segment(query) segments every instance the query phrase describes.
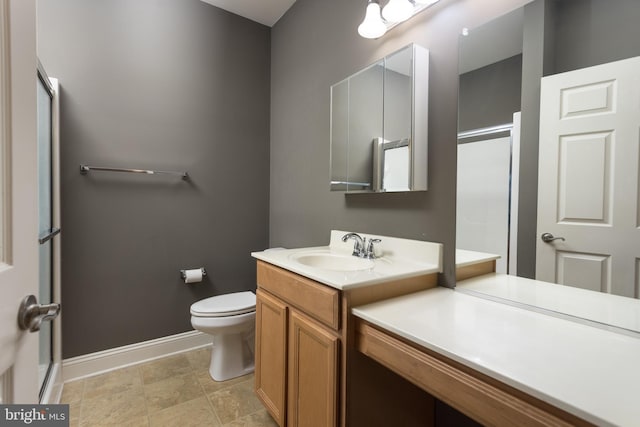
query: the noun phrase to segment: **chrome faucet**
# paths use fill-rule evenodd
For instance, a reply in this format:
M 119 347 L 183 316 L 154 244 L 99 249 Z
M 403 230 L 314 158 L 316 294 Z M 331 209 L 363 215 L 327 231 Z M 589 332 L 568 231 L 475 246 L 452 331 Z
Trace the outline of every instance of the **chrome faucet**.
M 371 259 L 375 258 L 375 243 L 378 243 L 382 240 L 372 238 L 367 242 L 367 238 L 363 238 L 358 234 L 354 232 L 345 234 L 342 238 L 342 242 L 347 242 L 347 240 L 351 239 L 355 240 L 352 255 L 357 257 Z
M 364 240 L 358 233 L 346 233 L 342 238 L 342 242 L 347 242 L 347 240 L 351 239 L 355 240 L 352 256 L 362 257 L 364 252 L 364 246 L 366 238 Z

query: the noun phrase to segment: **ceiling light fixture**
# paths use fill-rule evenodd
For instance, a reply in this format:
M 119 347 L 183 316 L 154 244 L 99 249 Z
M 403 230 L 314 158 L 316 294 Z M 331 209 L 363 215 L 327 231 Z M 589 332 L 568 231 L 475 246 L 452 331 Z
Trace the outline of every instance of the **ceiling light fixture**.
M 385 34 L 387 28 L 381 17 L 381 12 L 379 2 L 378 0 L 368 0 L 364 21 L 358 26 L 358 33 L 363 37 L 373 39 L 378 38 Z
M 362 37 L 373 39 L 381 37 L 390 29 L 396 25 L 408 19 L 440 0 L 390 0 L 382 10 L 381 14 L 380 0 L 368 0 L 364 21 L 358 26 L 358 32 Z
M 388 22 L 398 23 L 406 20 L 410 18 L 413 14 L 414 4 L 407 0 L 390 0 L 388 4 L 383 8 L 382 13 L 383 18 Z

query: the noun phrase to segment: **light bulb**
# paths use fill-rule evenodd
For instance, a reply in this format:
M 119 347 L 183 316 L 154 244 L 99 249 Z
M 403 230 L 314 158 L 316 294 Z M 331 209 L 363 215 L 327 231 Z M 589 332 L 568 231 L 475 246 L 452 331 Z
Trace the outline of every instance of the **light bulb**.
M 378 38 L 385 34 L 386 30 L 386 26 L 381 18 L 380 11 L 380 6 L 377 0 L 369 0 L 366 10 L 365 18 L 358 28 L 358 33 L 363 37 L 373 39 Z
M 383 8 L 382 15 L 386 21 L 394 23 L 401 22 L 406 20 L 412 16 L 414 8 L 413 4 L 408 0 L 390 0 L 388 4 Z

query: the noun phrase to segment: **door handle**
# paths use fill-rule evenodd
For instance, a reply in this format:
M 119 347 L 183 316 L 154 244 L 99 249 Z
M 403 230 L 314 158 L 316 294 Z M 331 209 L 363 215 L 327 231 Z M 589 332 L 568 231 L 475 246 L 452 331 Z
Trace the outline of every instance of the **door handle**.
M 541 240 L 546 243 L 549 243 L 555 240 L 560 240 L 565 241 L 565 238 L 563 237 L 554 237 L 553 234 L 549 233 L 543 233 L 541 236 Z
M 50 321 L 56 318 L 60 312 L 60 303 L 44 304 L 38 304 L 35 295 L 29 295 L 23 299 L 19 307 L 18 320 L 18 324 L 21 330 L 28 330 L 31 332 L 35 332 L 40 330 L 41 323 L 44 321 Z
M 61 232 L 60 228 L 51 228 L 50 230 L 46 232 L 43 236 L 39 237 L 38 241 L 39 241 L 40 244 L 43 244 L 50 240 L 58 234 Z

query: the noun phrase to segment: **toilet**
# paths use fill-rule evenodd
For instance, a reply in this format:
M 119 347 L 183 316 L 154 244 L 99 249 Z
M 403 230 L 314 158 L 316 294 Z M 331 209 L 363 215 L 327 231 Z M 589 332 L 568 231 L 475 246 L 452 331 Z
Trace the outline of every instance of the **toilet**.
M 246 291 L 212 297 L 201 300 L 191 305 L 191 325 L 197 330 L 213 336 L 213 346 L 209 371 L 212 378 L 217 381 L 223 381 L 254 372 L 254 348 L 256 295 L 252 292 Z

